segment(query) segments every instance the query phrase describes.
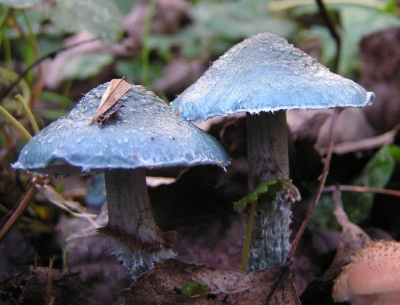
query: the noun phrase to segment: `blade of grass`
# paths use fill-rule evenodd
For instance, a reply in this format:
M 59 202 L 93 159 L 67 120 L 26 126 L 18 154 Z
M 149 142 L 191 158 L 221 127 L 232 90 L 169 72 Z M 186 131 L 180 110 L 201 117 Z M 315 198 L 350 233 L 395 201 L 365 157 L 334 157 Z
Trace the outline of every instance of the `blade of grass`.
M 33 129 L 34 133 L 35 134 L 39 133 L 40 130 L 34 117 L 31 110 L 28 105 L 26 101 L 23 98 L 21 94 L 17 94 L 15 97 L 21 104 L 28 117 Z
M 7 23 L 8 19 L 12 13 L 13 11 L 14 10 L 10 7 L 8 8 L 7 8 L 5 13 L 3 17 L 0 21 L 0 29 L 3 29 L 4 28 L 6 23 Z
M 19 121 L 14 118 L 6 109 L 1 106 L 0 107 L 0 113 L 6 120 L 8 122 L 21 133 L 26 140 L 30 140 L 32 137 L 32 136 Z

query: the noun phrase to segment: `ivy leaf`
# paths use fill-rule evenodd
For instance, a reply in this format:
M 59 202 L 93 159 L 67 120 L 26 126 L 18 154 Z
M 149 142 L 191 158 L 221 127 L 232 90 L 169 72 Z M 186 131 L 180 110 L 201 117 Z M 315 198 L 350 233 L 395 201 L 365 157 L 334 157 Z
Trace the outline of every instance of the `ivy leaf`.
M 266 194 L 270 200 L 274 200 L 277 196 L 278 192 L 279 192 L 285 187 L 291 187 L 292 185 L 291 181 L 287 180 L 268 180 L 261 183 L 252 191 L 246 196 L 237 202 L 234 203 L 234 211 L 236 211 L 240 208 L 244 208 L 247 204 L 247 203 L 251 203 L 257 201 L 262 194 Z
M 50 8 L 50 18 L 57 27 L 67 32 L 76 32 L 84 29 L 88 31 L 107 45 L 111 45 L 119 40 L 122 34 L 123 30 L 121 21 L 122 19 L 121 13 L 112 1 L 104 0 L 71 0 L 67 1 L 61 0 L 54 0 L 53 4 Z

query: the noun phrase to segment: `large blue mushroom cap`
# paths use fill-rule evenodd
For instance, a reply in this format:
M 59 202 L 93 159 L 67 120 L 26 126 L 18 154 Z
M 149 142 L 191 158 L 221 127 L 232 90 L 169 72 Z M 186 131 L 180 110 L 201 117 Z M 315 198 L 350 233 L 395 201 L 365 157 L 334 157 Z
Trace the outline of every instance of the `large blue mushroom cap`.
M 182 118 L 178 117 L 174 111 L 152 92 L 145 91 L 143 87 L 134 85 L 117 103 L 122 106 L 106 125 L 89 124 L 99 105 L 101 98 L 109 83 L 101 85 L 87 93 L 70 113 L 49 125 L 30 140 L 22 150 L 18 160 L 12 167 L 19 169 L 46 174 L 71 174 L 83 171 L 115 169 L 154 168 L 169 166 L 191 166 L 205 164 L 216 164 L 223 167 L 229 165 L 230 162 L 225 152 L 215 139 Z
M 298 109 L 321 109 L 339 107 L 363 107 L 374 100 L 375 95 L 354 82 L 331 72 L 307 54 L 291 45 L 284 39 L 270 33 L 262 33 L 245 40 L 233 47 L 217 60 L 213 64 L 200 79 L 176 98 L 170 106 L 176 110 L 186 119 L 199 122 L 215 116 L 224 116 L 235 113 L 242 112 L 258 113 L 262 111 L 271 112 L 279 110 Z

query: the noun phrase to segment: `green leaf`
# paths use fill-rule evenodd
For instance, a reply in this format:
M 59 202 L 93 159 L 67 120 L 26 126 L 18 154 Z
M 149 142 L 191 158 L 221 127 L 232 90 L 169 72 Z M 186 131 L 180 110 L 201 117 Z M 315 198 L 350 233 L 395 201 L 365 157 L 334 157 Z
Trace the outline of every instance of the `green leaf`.
M 359 50 L 359 44 L 362 38 L 378 31 L 393 27 L 400 26 L 400 19 L 392 12 L 398 2 L 394 0 L 386 0 L 384 1 L 368 1 L 356 3 L 347 2 L 335 3 L 335 1 L 326 1 L 326 5 L 330 12 L 337 13 L 340 19 L 337 25 L 340 26 L 340 35 L 342 39 L 341 44 L 342 46 L 338 74 L 349 77 L 354 71 L 358 71 L 360 66 L 360 59 L 358 58 Z M 336 47 L 331 36 L 327 31 L 326 27 L 323 31 L 320 26 L 313 26 L 307 35 L 317 37 L 319 36 L 322 55 L 319 59 L 323 64 L 328 65 L 332 61 L 336 51 Z M 293 18 L 315 14 L 318 15 L 318 7 L 310 1 L 310 5 L 301 6 L 299 2 L 298 7 L 293 7 L 290 11 L 290 16 Z M 393 8 L 393 2 L 395 3 Z M 379 8 L 384 7 L 384 9 Z
M 358 60 L 356 60 L 359 49 L 359 43 L 362 38 L 375 32 L 386 29 L 392 26 L 400 26 L 400 19 L 395 16 L 395 15 L 367 8 L 353 7 L 345 6 L 340 10 L 342 29 L 343 27 L 342 39 L 341 60 L 338 74 L 345 75 L 353 69 L 358 67 Z
M 117 75 L 122 78 L 123 77 L 130 81 L 137 82 L 141 82 L 142 73 L 143 67 L 141 60 L 129 59 L 120 59 L 115 62 L 114 68 Z M 162 76 L 163 68 L 162 63 L 154 61 L 149 67 L 149 77 L 150 83 L 158 79 Z
M 400 163 L 400 146 L 394 145 L 388 145 L 387 148 L 391 156 L 396 163 Z
M 386 186 L 393 174 L 396 164 L 400 163 L 400 147 L 395 145 L 386 145 L 381 147 L 367 164 L 363 170 L 353 183 L 353 185 L 376 188 L 383 188 Z M 346 192 L 342 194 L 342 199 L 345 210 L 351 222 L 357 223 L 366 218 L 370 212 L 375 194 L 367 193 L 350 193 Z M 333 203 L 331 194 L 327 195 L 323 195 L 320 200 L 310 222 L 310 227 L 320 227 L 328 229 L 337 228 L 338 225 L 332 213 L 333 209 Z
M 246 196 L 234 204 L 234 211 L 236 211 L 240 208 L 244 208 L 247 204 L 247 203 L 251 203 L 257 201 L 262 194 L 266 194 L 271 201 L 275 199 L 277 195 L 284 187 L 289 187 L 293 184 L 288 180 L 268 180 L 261 183 L 252 191 Z
M 123 30 L 121 20 L 122 20 L 121 13 L 112 1 L 104 0 L 70 0 L 66 1 L 62 0 L 55 0 L 53 4 L 50 8 L 50 18 L 55 25 L 66 32 L 76 32 L 85 29 L 101 40 L 105 45 L 110 45 L 118 41 L 122 35 Z
M 28 8 L 40 3 L 42 1 L 38 0 L 0 0 L 0 4 L 2 4 L 13 8 L 18 9 Z
M 86 79 L 92 76 L 99 75 L 97 74 L 101 73 L 103 67 L 109 64 L 113 61 L 114 57 L 111 53 L 99 53 L 95 54 L 86 54 L 78 55 L 73 57 L 60 68 L 60 74 L 68 78 Z
M 210 289 L 208 285 L 208 284 L 200 282 L 191 282 L 193 283 L 189 283 L 182 288 L 181 293 L 182 295 L 194 297 L 194 296 L 198 296 L 203 295 L 207 293 L 209 293 Z
M 282 17 L 270 15 L 267 11 L 268 0 L 257 1 L 251 0 L 240 0 L 236 1 L 200 1 L 194 6 L 193 22 L 176 35 L 158 35 L 152 42 L 151 47 L 159 52 L 161 50 L 164 55 L 168 56 L 166 50 L 170 50 L 174 46 L 179 45 L 183 55 L 190 58 L 197 58 L 202 57 L 206 54 L 213 55 L 220 55 L 226 51 L 236 43 L 244 39 L 261 32 L 270 32 L 285 37 L 291 36 L 296 31 L 296 23 L 290 20 L 283 20 Z M 160 39 L 160 36 L 166 37 L 166 39 Z
M 335 218 L 333 213 L 334 207 L 332 198 L 332 194 L 323 194 L 320 199 L 316 208 L 312 216 L 309 224 L 309 228 L 321 228 L 331 230 L 335 229 L 339 229 L 340 227 Z M 311 198 L 312 201 L 315 198 Z
M 381 11 L 385 12 L 390 13 L 395 13 L 395 12 L 397 5 L 398 1 L 396 0 L 385 0 L 384 3 L 385 1 L 385 6 L 383 10 Z
M 356 185 L 375 188 L 384 188 L 389 181 L 395 169 L 396 161 L 393 156 L 392 152 L 398 156 L 399 147 L 392 145 L 383 145 L 380 149 L 368 163 L 354 183 Z M 359 193 L 357 194 L 349 194 L 348 199 L 344 202 L 344 206 L 349 218 L 352 222 L 357 223 L 366 217 L 369 213 L 373 202 L 374 194 L 368 193 Z
M 49 105 L 49 107 L 39 108 L 40 109 L 35 109 L 35 113 L 41 117 L 41 118 L 51 122 L 67 114 L 67 112 L 71 110 L 76 104 L 76 103 L 64 95 L 55 92 L 43 90 L 40 95 L 40 100 L 44 102 Z
M 0 91 L 4 90 L 9 87 L 12 83 L 18 79 L 18 74 L 15 72 L 6 68 L 0 67 Z M 17 92 L 22 94 L 24 100 L 30 100 L 31 96 L 31 92 L 29 86 L 25 80 L 21 79 L 17 85 L 18 90 Z M 13 95 L 17 94 L 16 93 L 16 91 L 12 92 Z

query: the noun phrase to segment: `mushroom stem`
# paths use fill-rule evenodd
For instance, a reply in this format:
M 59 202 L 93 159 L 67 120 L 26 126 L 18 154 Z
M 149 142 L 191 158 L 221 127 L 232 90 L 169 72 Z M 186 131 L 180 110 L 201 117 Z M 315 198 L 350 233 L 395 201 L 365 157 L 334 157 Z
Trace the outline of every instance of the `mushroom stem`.
M 157 225 L 152 214 L 145 177 L 145 170 L 141 168 L 130 170 L 121 169 L 105 171 L 105 178 L 109 220 L 105 230 L 122 242 L 137 250 L 142 250 L 145 252 L 152 252 L 159 251 L 162 247 L 164 243 L 163 233 Z
M 153 262 L 157 262 L 159 258 L 166 259 L 176 256 L 171 249 L 174 242 L 175 236 L 175 232 L 163 232 L 157 225 L 152 213 L 145 177 L 145 169 L 139 168 L 137 169 L 116 169 L 105 172 L 105 180 L 109 218 L 107 226 L 99 231 L 116 239 L 116 249 L 115 253 L 122 262 L 124 266 L 130 270 L 132 276 L 135 278 L 144 271 L 149 269 L 153 266 Z
M 288 142 L 288 134 L 286 122 L 286 115 L 285 111 L 279 111 L 274 113 L 262 112 L 254 115 L 247 113 L 247 139 L 249 167 L 249 187 L 252 191 L 258 184 L 267 180 L 276 179 L 289 179 Z M 247 271 L 263 270 L 275 266 L 284 265 L 290 246 L 289 240 L 290 234 L 291 213 L 289 200 L 281 190 L 278 194 L 276 199 L 272 202 L 264 196 L 259 196 L 252 234 L 252 238 L 247 266 Z

